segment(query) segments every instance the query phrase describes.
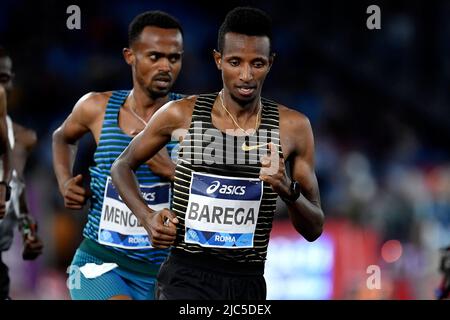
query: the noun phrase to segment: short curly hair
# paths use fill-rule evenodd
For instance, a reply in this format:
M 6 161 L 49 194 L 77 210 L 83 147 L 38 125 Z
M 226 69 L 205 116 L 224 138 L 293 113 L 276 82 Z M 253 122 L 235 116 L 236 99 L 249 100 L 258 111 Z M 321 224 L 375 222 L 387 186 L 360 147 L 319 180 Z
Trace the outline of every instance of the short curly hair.
M 237 7 L 230 11 L 226 16 L 224 21 L 219 29 L 218 36 L 218 52 L 223 53 L 224 42 L 225 34 L 230 32 L 252 36 L 267 36 L 272 43 L 272 21 L 268 14 L 259 9 L 251 7 Z
M 147 11 L 136 16 L 132 21 L 129 26 L 128 33 L 128 42 L 130 46 L 135 42 L 140 35 L 143 29 L 148 26 L 153 26 L 166 29 L 178 29 L 183 36 L 183 30 L 178 20 L 172 16 L 164 12 L 160 11 Z

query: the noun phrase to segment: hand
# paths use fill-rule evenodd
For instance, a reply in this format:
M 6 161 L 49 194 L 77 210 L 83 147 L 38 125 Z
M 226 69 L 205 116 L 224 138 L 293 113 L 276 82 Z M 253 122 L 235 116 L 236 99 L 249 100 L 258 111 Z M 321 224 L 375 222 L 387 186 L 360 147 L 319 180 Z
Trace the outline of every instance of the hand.
M 152 172 L 157 175 L 172 181 L 174 180 L 175 169 L 175 165 L 169 155 L 168 151 L 166 147 L 165 147 L 159 151 L 159 152 L 146 162 L 146 163 Z
M 80 174 L 76 176 L 67 180 L 64 184 L 62 188 L 61 192 L 64 198 L 64 203 L 66 208 L 71 209 L 77 210 L 81 209 L 86 202 L 89 195 L 87 191 L 83 188 L 82 183 L 83 176 Z
M 176 238 L 176 226 L 179 222 L 176 216 L 173 212 L 168 209 L 163 209 L 163 210 L 156 212 L 152 215 L 147 215 L 146 220 L 142 223 L 144 227 L 147 231 L 151 239 L 152 245 L 153 247 L 162 249 L 169 248 L 174 242 Z
M 23 249 L 22 256 L 24 260 L 33 260 L 37 258 L 41 253 L 42 255 L 43 244 L 42 242 L 37 235 L 32 238 L 26 238 L 24 241 L 24 245 Z
M 23 239 L 23 249 L 22 256 L 24 260 L 33 260 L 37 258 L 42 252 L 43 246 L 42 242 L 37 235 L 37 224 L 32 217 L 27 214 L 25 214 L 20 217 L 19 229 L 21 230 Z
M 269 152 L 267 156 L 261 157 L 261 167 L 259 179 L 263 181 L 270 184 L 274 192 L 276 192 L 280 197 L 284 198 L 288 198 L 290 194 L 290 183 L 288 178 L 286 174 L 285 167 L 284 159 L 281 157 L 279 157 L 278 151 L 273 143 L 269 143 Z

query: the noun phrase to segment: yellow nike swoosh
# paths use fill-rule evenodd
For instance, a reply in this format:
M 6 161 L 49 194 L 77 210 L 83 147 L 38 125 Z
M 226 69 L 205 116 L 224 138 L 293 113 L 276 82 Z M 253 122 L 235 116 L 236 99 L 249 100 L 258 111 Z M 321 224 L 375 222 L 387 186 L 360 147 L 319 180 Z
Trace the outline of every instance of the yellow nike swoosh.
M 245 143 L 244 141 L 241 147 L 243 151 L 249 151 L 257 149 L 261 147 L 267 146 L 269 143 L 260 144 L 252 146 L 250 146 L 246 145 L 246 141 Z

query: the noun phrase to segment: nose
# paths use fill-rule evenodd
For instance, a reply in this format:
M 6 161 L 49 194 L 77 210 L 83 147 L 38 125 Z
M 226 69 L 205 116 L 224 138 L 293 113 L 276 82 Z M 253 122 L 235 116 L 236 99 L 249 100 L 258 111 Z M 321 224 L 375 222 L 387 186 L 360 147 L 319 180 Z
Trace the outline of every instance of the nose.
M 160 59 L 159 60 L 159 72 L 170 72 L 171 68 L 171 64 L 168 58 L 164 57 Z
M 240 76 L 240 80 L 244 82 L 248 82 L 252 80 L 253 78 L 253 74 L 251 66 L 248 64 L 244 64 L 241 69 Z

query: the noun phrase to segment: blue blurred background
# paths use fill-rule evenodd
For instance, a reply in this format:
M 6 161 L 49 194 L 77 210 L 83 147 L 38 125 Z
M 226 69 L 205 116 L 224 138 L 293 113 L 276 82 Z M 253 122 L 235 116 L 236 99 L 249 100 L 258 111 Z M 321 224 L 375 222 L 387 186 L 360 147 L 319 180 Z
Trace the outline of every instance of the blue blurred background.
M 21 261 L 21 240 L 17 238 L 12 249 L 2 256 L 11 269 L 12 285 L 11 296 L 16 299 L 67 299 L 66 269 L 81 238 L 81 230 L 86 219 L 86 212 L 70 212 L 64 209 L 53 172 L 51 158 L 51 133 L 67 116 L 78 99 L 87 92 L 131 88 L 131 71 L 123 60 L 121 51 L 127 44 L 127 27 L 134 16 L 143 11 L 158 9 L 174 15 L 183 24 L 185 35 L 185 52 L 182 70 L 174 91 L 190 94 L 221 90 L 221 78 L 213 63 L 212 50 L 216 47 L 217 31 L 227 12 L 238 5 L 253 5 L 267 11 L 273 17 L 276 60 L 263 89 L 263 95 L 305 113 L 312 122 L 316 146 L 316 167 L 326 219 L 325 234 L 315 243 L 308 243 L 295 233 L 287 220 L 287 214 L 281 203 L 274 227 L 267 263 L 268 299 L 432 299 L 439 284 L 439 248 L 450 245 L 450 18 L 450 1 L 295 1 L 227 1 L 222 2 L 190 1 L 89 1 L 84 2 L 3 0 L 0 6 L 0 44 L 10 52 L 16 74 L 15 88 L 7 110 L 14 120 L 37 131 L 39 143 L 30 160 L 26 174 L 31 212 L 39 220 L 39 232 L 45 243 L 44 254 L 34 262 Z M 381 9 L 381 30 L 370 30 L 366 27 L 367 7 L 376 3 Z M 66 7 L 76 3 L 81 9 L 81 30 L 68 30 Z M 381 287 L 373 290 L 367 286 L 370 265 L 381 269 Z

